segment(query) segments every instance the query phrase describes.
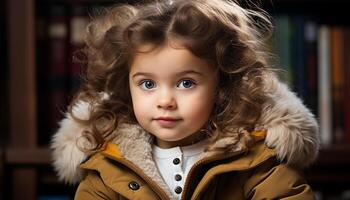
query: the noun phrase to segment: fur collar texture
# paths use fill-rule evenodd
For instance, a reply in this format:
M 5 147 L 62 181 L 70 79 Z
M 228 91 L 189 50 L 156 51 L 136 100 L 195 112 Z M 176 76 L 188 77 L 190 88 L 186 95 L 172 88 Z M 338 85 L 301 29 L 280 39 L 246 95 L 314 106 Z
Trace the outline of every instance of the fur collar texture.
M 301 168 L 306 167 L 314 161 L 317 156 L 319 146 L 318 125 L 312 113 L 304 106 L 299 98 L 289 90 L 287 86 L 273 77 L 265 82 L 266 87 L 265 92 L 270 96 L 270 101 L 265 104 L 259 124 L 268 132 L 264 142 L 267 146 L 275 149 L 279 160 L 295 167 Z M 79 150 L 77 146 L 77 142 L 83 142 L 83 145 L 89 145 L 88 141 L 77 140 L 81 135 L 83 130 L 88 128 L 73 120 L 71 115 L 66 113 L 66 118 L 61 121 L 59 129 L 52 139 L 51 147 L 54 167 L 57 172 L 60 179 L 70 183 L 75 183 L 81 180 L 83 176 L 83 171 L 78 167 L 88 156 Z M 125 125 L 116 130 L 113 142 L 117 144 L 124 157 L 144 170 L 145 174 L 155 180 L 159 185 L 171 198 L 171 194 L 161 177 L 152 158 L 152 137 L 140 127 L 135 125 Z M 230 151 L 242 150 L 242 142 L 236 137 L 231 139 L 227 138 L 217 141 L 214 145 L 222 147 L 230 147 Z M 79 102 L 73 109 L 74 114 L 78 117 L 84 119 L 88 118 L 90 109 L 88 104 L 84 102 Z

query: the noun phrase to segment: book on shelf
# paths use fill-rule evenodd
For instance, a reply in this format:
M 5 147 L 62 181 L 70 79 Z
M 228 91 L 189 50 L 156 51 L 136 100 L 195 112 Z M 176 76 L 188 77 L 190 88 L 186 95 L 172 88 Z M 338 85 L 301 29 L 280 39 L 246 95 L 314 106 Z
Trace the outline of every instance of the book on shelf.
M 331 87 L 331 78 L 330 74 L 331 70 L 330 55 L 330 32 L 329 27 L 325 26 L 321 26 L 319 30 L 318 37 L 318 43 L 319 41 L 318 50 L 318 89 L 319 93 L 318 99 L 319 103 L 318 104 L 319 106 L 318 117 L 320 125 L 320 131 L 321 141 L 323 145 L 331 145 L 332 136 L 332 120 Z
M 67 89 L 69 77 L 69 72 L 67 68 L 68 64 L 68 47 L 69 43 L 68 30 L 68 14 L 66 5 L 54 4 L 43 10 L 42 9 L 38 18 L 37 35 L 38 39 L 37 40 L 37 70 L 38 116 L 38 127 L 39 131 L 38 142 L 39 145 L 44 145 L 48 143 L 53 133 L 58 127 L 57 122 L 62 118 L 67 102 Z
M 82 64 L 81 62 L 84 57 L 81 51 L 84 46 L 85 33 L 88 22 L 89 21 L 87 16 L 85 7 L 81 5 L 71 6 L 70 12 L 69 29 L 70 29 L 69 38 L 70 43 L 69 46 L 69 71 L 69 92 L 70 96 L 77 90 L 80 84 L 80 77 Z
M 350 47 L 350 28 L 348 27 L 347 29 L 343 29 L 344 33 L 343 35 L 344 39 L 344 44 L 343 48 L 345 52 L 344 57 L 343 55 L 344 61 L 344 70 L 345 68 L 344 76 L 345 74 L 344 83 L 344 92 L 345 90 L 344 99 L 344 108 L 343 110 L 344 114 L 345 138 L 348 143 L 350 143 L 350 103 L 347 102 L 350 98 L 350 57 L 348 51 L 349 53 Z
M 291 19 L 286 15 L 280 15 L 282 16 L 275 17 L 274 24 L 275 22 L 274 36 L 272 40 L 272 47 L 273 51 L 277 56 L 277 58 L 274 58 L 273 63 L 274 66 L 278 67 L 283 70 L 279 74 L 281 79 L 285 82 L 291 87 L 293 82 L 293 72 L 291 68 L 291 32 L 292 34 L 291 27 Z
M 318 27 L 315 21 L 311 20 L 306 20 L 304 29 L 305 53 L 305 65 L 302 67 L 306 69 L 305 76 L 306 77 L 304 81 L 306 84 L 305 88 L 307 94 L 304 100 L 306 104 L 317 117 L 318 115 L 318 98 L 317 100 L 318 95 L 317 80 L 318 82 L 317 72 L 318 74 L 317 67 L 318 66 L 317 59 L 317 45 Z
M 84 46 L 84 35 L 88 21 L 86 2 L 85 0 L 77 0 L 70 3 L 54 3 L 43 6 L 39 6 L 37 10 L 36 29 L 36 46 L 37 84 L 38 124 L 38 133 L 39 131 L 38 142 L 39 145 L 47 145 L 49 142 L 53 133 L 57 130 L 59 121 L 62 119 L 68 104 L 72 97 L 74 92 L 78 89 L 80 83 L 81 63 L 78 61 L 82 58 L 78 51 Z
M 291 16 L 291 34 L 290 41 L 291 47 L 290 45 L 291 51 L 290 49 L 291 55 L 291 66 L 289 67 L 293 68 L 293 72 L 291 75 L 293 76 L 292 81 L 293 87 L 294 89 L 297 93 L 299 97 L 305 100 L 307 95 L 306 90 L 306 81 L 305 76 L 306 78 L 305 48 L 306 43 L 305 42 L 304 32 L 305 26 L 305 18 L 299 15 L 294 15 L 296 16 Z
M 76 0 L 72 5 L 56 3 L 49 4 L 42 7 L 38 7 L 38 13 L 36 23 L 36 50 L 37 78 L 38 130 L 39 134 L 38 139 L 38 145 L 47 145 L 49 142 L 53 133 L 57 130 L 59 121 L 63 118 L 68 104 L 72 97 L 74 92 L 78 89 L 80 82 L 81 63 L 79 63 L 79 51 L 84 45 L 84 34 L 88 19 L 85 4 L 81 4 L 86 0 Z M 78 59 L 74 59 L 76 56 Z
M 332 126 L 333 134 L 333 143 L 341 143 L 345 140 L 344 119 L 344 90 L 345 92 L 344 84 L 345 78 L 344 74 L 345 70 L 344 59 L 344 55 L 346 50 L 344 48 L 344 32 L 342 27 L 336 26 L 332 26 L 330 29 L 330 33 L 331 67 L 331 79 L 332 85 L 331 83 L 332 101 L 332 110 L 333 128 Z

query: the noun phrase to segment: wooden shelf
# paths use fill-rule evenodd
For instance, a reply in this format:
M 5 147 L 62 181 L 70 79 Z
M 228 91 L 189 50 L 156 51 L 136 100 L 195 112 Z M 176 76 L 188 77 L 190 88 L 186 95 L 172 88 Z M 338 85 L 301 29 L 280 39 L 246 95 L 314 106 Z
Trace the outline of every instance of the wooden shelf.
M 330 193 L 336 193 L 337 191 L 348 190 L 350 189 L 349 184 L 350 186 L 350 144 L 337 144 L 321 148 L 317 159 L 315 163 L 309 168 L 305 170 L 305 175 L 308 182 L 312 187 L 313 189 Z
M 49 165 L 52 163 L 51 152 L 49 148 L 45 147 L 35 148 L 31 149 L 25 148 L 7 148 L 4 154 L 5 158 L 5 161 L 7 164 L 16 165 L 26 164 L 31 165 Z M 350 144 L 341 144 L 337 145 L 332 145 L 328 147 L 321 148 L 317 159 L 314 165 L 350 165 Z
M 27 149 L 21 148 L 7 148 L 5 154 L 5 162 L 10 165 L 50 165 L 52 161 L 50 153 L 50 149 L 46 148 Z
M 342 165 L 342 164 L 346 165 L 350 165 L 350 144 L 335 144 L 330 146 L 321 148 L 320 151 L 319 156 L 316 162 L 319 165 Z

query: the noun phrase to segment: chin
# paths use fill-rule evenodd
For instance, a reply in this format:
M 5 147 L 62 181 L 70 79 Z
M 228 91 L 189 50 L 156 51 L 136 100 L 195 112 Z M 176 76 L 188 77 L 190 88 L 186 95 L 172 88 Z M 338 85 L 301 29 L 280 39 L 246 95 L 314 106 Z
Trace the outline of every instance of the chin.
M 169 142 L 175 142 L 183 140 L 184 138 L 170 137 L 156 137 L 164 141 Z

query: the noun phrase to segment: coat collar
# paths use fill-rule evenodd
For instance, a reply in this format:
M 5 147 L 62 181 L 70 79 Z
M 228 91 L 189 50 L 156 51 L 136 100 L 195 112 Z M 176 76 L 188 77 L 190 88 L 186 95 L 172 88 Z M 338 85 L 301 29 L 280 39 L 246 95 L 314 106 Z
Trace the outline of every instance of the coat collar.
M 151 174 L 153 170 L 142 170 L 139 163 L 125 158 L 118 145 L 113 142 L 110 142 L 105 145 L 104 150 L 94 155 L 80 166 L 80 168 L 98 171 L 105 184 L 120 194 L 125 195 L 124 192 L 129 190 L 121 189 L 119 184 L 118 178 L 122 179 L 122 182 L 130 182 L 137 179 L 142 185 L 145 185 L 144 181 L 148 183 L 146 184 L 153 189 L 150 190 L 157 194 L 163 199 L 176 199 L 171 193 L 168 188 L 160 177 L 158 177 L 158 172 Z M 253 145 L 251 149 L 242 149 L 234 152 L 212 155 L 200 159 L 201 163 L 207 163 L 215 160 L 215 161 L 238 156 L 245 153 L 245 156 L 241 159 L 234 159 L 230 162 L 227 162 L 223 165 L 219 165 L 212 169 L 210 174 L 206 174 L 199 183 L 193 194 L 197 195 L 202 189 L 207 187 L 210 179 L 214 176 L 230 171 L 237 171 L 246 170 L 254 167 L 276 155 L 274 149 L 268 149 L 262 142 L 265 136 L 265 132 L 252 132 L 251 134 L 256 144 Z M 116 161 L 125 166 L 133 170 L 138 176 L 131 174 L 125 174 L 126 171 L 120 172 L 108 160 L 104 159 L 107 158 Z M 149 198 L 143 197 L 143 199 L 154 199 L 154 196 Z M 204 164 L 200 164 L 196 168 L 201 168 Z M 121 178 L 120 174 L 124 174 Z M 143 177 L 140 181 L 139 177 Z M 132 199 L 136 197 L 129 197 Z M 193 179 L 191 179 L 193 183 Z
M 272 79 L 265 79 L 265 91 L 270 100 L 264 106 L 262 115 L 259 124 L 267 133 L 265 140 L 265 144 L 269 147 L 275 149 L 277 158 L 281 161 L 285 162 L 290 165 L 301 168 L 305 167 L 312 163 L 316 158 L 319 146 L 318 126 L 314 116 L 288 88 L 285 84 L 272 77 Z M 83 130 L 88 128 L 77 122 L 67 113 L 65 118 L 60 122 L 60 127 L 53 137 L 51 145 L 54 169 L 58 172 L 59 178 L 69 183 L 74 183 L 79 181 L 83 176 L 83 171 L 78 167 L 87 157 L 77 146 L 77 142 L 83 145 L 89 145 L 89 143 L 80 138 Z M 118 144 L 119 149 L 124 158 L 134 163 L 144 170 L 147 175 L 157 180 L 161 187 L 165 186 L 154 164 L 151 153 L 151 145 L 154 138 L 137 125 L 123 125 L 115 131 L 113 143 Z M 236 138 L 225 138 L 216 142 L 214 145 L 230 148 L 232 152 L 242 150 L 242 141 Z M 79 102 L 73 109 L 74 114 L 78 117 L 85 119 L 89 118 L 89 112 L 91 108 L 87 102 Z

